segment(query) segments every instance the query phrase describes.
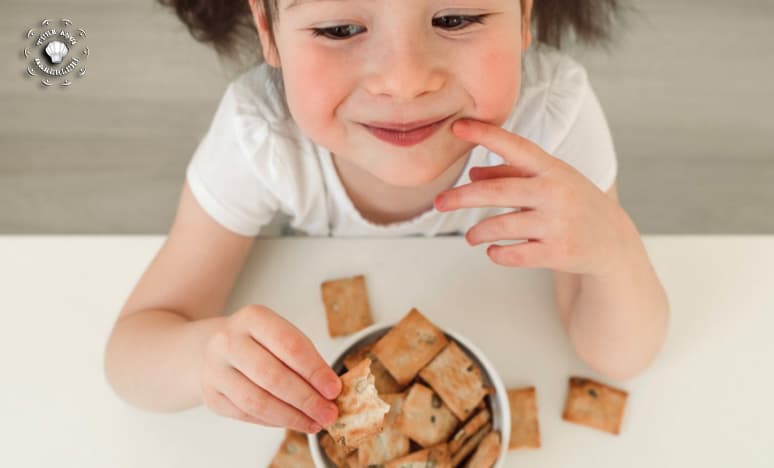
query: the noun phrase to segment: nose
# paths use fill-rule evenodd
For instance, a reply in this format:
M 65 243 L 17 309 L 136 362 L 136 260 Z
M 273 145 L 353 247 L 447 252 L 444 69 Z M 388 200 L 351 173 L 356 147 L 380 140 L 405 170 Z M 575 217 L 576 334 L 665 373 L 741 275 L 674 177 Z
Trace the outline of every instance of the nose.
M 404 32 L 389 35 L 389 39 L 382 43 L 378 53 L 371 54 L 372 58 L 371 72 L 365 81 L 365 87 L 371 95 L 388 97 L 397 102 L 410 102 L 425 94 L 431 94 L 441 89 L 446 79 L 442 67 L 438 62 L 438 57 L 422 39 L 412 38 Z

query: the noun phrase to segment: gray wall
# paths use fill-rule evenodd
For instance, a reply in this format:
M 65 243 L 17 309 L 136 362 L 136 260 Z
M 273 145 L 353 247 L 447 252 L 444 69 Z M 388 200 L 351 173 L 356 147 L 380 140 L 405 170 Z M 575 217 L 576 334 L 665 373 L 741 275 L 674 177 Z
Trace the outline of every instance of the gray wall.
M 212 50 L 191 40 L 186 30 L 171 14 L 152 1 L 132 2 L 113 0 L 0 0 L 0 107 L 0 234 L 132 234 L 166 234 L 173 218 L 187 162 L 209 122 L 226 83 L 239 70 L 220 62 Z M 683 1 L 654 0 L 638 2 L 618 45 L 610 51 L 571 50 L 587 67 L 611 125 L 620 160 L 619 185 L 622 202 L 643 233 L 774 233 L 774 137 L 774 3 L 770 0 L 697 0 Z M 58 19 L 66 16 L 88 31 L 88 75 L 67 89 L 42 88 L 25 76 L 25 32 L 45 18 Z

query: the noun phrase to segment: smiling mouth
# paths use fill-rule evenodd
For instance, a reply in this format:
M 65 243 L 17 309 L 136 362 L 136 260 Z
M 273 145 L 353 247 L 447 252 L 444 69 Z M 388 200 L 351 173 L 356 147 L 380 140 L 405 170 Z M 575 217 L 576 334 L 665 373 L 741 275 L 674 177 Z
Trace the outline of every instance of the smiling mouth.
M 381 140 L 396 146 L 406 147 L 415 145 L 425 140 L 434 134 L 445 123 L 451 118 L 447 117 L 439 121 L 421 126 L 408 130 L 404 130 L 376 127 L 365 124 L 361 124 L 372 134 Z

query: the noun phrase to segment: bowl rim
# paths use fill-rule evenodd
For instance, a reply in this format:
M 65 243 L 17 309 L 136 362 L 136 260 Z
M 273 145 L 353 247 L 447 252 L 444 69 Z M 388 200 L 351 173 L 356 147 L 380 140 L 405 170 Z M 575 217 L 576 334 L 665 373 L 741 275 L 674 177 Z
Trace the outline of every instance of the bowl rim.
M 456 330 L 436 325 L 441 331 L 450 336 L 469 350 L 482 365 L 488 378 L 495 389 L 495 395 L 502 412 L 500 416 L 501 421 L 500 434 L 501 440 L 500 452 L 493 468 L 501 468 L 505 461 L 508 451 L 508 444 L 510 436 L 511 424 L 510 406 L 505 385 L 495 367 L 482 351 L 467 338 Z M 364 338 L 369 335 L 387 328 L 392 328 L 398 324 L 399 320 L 392 322 L 383 322 L 375 323 L 352 334 L 347 336 L 335 353 L 325 360 L 332 367 L 337 361 L 341 360 L 349 349 Z M 316 468 L 329 468 L 325 461 L 318 442 L 317 433 L 308 433 L 307 437 L 309 448 Z

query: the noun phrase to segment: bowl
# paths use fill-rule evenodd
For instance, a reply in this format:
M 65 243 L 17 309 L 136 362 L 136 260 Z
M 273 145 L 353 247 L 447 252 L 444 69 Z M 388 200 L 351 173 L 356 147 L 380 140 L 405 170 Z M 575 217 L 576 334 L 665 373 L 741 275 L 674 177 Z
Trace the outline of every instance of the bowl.
M 485 403 L 489 409 L 492 416 L 492 430 L 499 431 L 501 436 L 501 446 L 499 455 L 493 467 L 499 468 L 503 465 L 508 449 L 508 443 L 510 436 L 510 409 L 505 386 L 496 370 L 489 360 L 473 343 L 461 334 L 455 331 L 439 327 L 450 341 L 454 341 L 481 369 L 484 384 L 494 388 L 495 393 L 484 398 Z M 334 371 L 339 375 L 343 374 L 345 370 L 343 359 L 353 350 L 377 341 L 389 331 L 397 322 L 390 324 L 379 323 L 369 326 L 347 337 L 339 352 L 335 354 L 329 364 Z M 316 434 L 307 434 L 309 446 L 314 463 L 317 468 L 336 468 L 321 448 L 319 441 L 326 430 L 322 430 Z

